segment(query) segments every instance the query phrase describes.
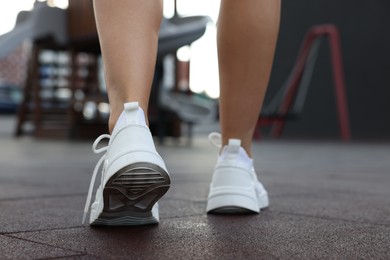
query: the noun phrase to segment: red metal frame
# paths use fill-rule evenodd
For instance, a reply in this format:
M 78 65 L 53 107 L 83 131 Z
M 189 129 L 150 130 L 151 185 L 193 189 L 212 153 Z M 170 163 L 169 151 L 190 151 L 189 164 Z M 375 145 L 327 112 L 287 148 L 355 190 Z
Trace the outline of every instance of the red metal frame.
M 308 32 L 304 39 L 302 47 L 299 53 L 297 61 L 293 69 L 292 76 L 288 86 L 286 95 L 278 111 L 278 115 L 286 115 L 292 107 L 295 96 L 298 90 L 301 79 L 305 68 L 305 64 L 310 52 L 310 49 L 315 40 L 319 37 L 327 36 L 329 40 L 331 55 L 331 61 L 337 106 L 341 137 L 343 141 L 349 141 L 351 137 L 350 129 L 349 116 L 347 104 L 342 56 L 340 41 L 340 35 L 336 26 L 331 24 L 325 24 L 312 27 Z M 257 123 L 257 130 L 254 137 L 260 138 L 260 127 L 266 125 L 273 125 L 272 136 L 277 138 L 281 136 L 285 123 L 285 117 L 263 117 L 261 115 Z

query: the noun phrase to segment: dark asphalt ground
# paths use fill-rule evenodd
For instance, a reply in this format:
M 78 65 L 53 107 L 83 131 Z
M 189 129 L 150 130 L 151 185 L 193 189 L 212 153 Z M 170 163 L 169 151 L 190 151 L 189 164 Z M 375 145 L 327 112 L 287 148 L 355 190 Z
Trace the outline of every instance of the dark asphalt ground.
M 222 216 L 205 214 L 206 197 L 217 150 L 209 144 L 205 134 L 197 135 L 191 148 L 171 142 L 157 148 L 165 159 L 172 178 L 172 187 L 160 202 L 160 213 L 161 221 L 159 225 L 127 228 L 93 228 L 81 225 L 82 212 L 93 168 L 99 157 L 91 152 L 91 143 L 50 140 L 36 140 L 30 137 L 12 139 L 13 119 L 0 117 L 0 259 L 93 259 L 97 258 L 106 259 L 390 259 L 390 143 L 354 143 L 344 144 L 339 142 L 271 140 L 256 143 L 254 147 L 255 164 L 260 179 L 269 191 L 271 206 L 257 215 Z

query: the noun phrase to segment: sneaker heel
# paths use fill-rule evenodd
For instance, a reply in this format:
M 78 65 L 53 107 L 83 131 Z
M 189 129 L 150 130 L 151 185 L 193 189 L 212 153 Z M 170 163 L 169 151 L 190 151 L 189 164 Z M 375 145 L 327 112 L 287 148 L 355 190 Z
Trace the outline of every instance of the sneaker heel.
M 170 186 L 170 179 L 168 173 L 163 169 L 156 165 L 148 163 L 134 163 L 123 168 L 113 175 L 108 181 L 103 191 L 103 197 L 104 205 L 103 210 L 95 223 L 102 223 L 109 225 L 120 221 L 121 224 L 134 225 L 158 223 L 158 219 L 153 216 L 152 209 L 156 203 L 168 190 Z

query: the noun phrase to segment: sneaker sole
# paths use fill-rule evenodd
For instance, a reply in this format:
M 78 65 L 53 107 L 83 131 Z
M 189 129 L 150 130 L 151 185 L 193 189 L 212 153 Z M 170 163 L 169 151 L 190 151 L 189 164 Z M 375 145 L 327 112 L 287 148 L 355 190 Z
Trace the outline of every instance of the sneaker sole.
M 170 178 L 168 173 L 163 169 L 157 165 L 149 163 L 134 163 L 123 168 L 113 175 L 107 182 L 103 191 L 103 210 L 91 224 L 92 225 L 127 226 L 154 224 L 159 222 L 158 210 L 153 212 L 152 208 L 156 203 L 168 190 L 170 186 Z

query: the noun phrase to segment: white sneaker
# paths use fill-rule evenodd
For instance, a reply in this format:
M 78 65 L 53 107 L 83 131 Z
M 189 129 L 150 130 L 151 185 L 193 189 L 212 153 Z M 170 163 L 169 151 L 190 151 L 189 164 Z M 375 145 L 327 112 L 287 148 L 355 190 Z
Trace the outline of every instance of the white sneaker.
M 98 162 L 94 170 L 84 211 L 83 224 L 90 209 L 90 225 L 108 225 L 113 226 L 155 224 L 159 222 L 159 213 L 157 201 L 166 193 L 170 185 L 170 178 L 163 160 L 157 152 L 149 128 L 140 122 L 138 114 L 138 102 L 125 103 L 124 110 L 125 121 L 123 125 L 115 128 L 112 135 L 102 135 L 96 139 L 93 145 L 93 149 L 94 153 L 106 152 Z M 97 190 L 94 202 L 90 208 L 94 183 L 98 172 L 103 163 L 101 179 L 101 184 Z M 98 149 L 97 148 L 98 143 L 105 138 L 109 139 L 108 146 Z
M 206 211 L 210 213 L 229 214 L 246 213 L 250 212 L 259 213 L 261 209 L 268 207 L 269 203 L 268 194 L 261 182 L 259 182 L 253 167 L 253 161 L 249 157 L 241 146 L 241 141 L 237 139 L 230 139 L 228 145 L 224 147 L 218 159 L 211 182 Z M 209 135 L 210 141 L 217 146 L 221 147 L 221 136 L 217 133 L 213 133 Z

